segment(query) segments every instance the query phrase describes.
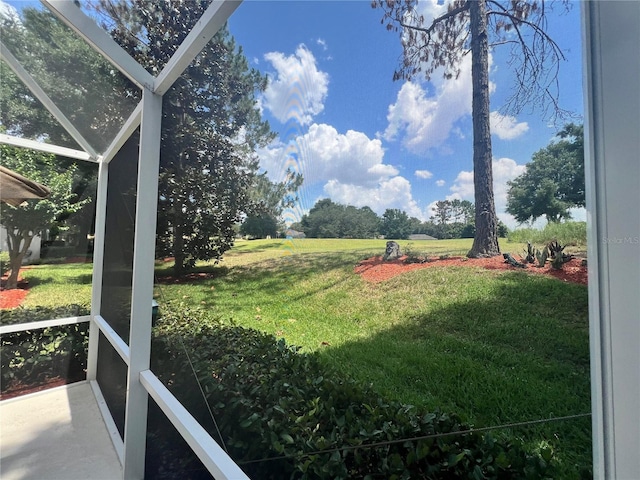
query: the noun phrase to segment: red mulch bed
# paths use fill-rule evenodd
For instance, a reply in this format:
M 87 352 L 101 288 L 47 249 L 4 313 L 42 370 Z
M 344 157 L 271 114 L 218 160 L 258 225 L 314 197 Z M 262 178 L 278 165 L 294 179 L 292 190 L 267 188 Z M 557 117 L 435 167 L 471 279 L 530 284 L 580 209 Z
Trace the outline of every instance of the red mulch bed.
M 29 283 L 21 278 L 19 273 L 18 280 L 18 289 L 5 290 L 5 284 L 8 276 L 6 274 L 0 278 L 0 309 L 10 309 L 15 308 L 21 305 L 28 293 Z
M 37 392 L 65 385 L 83 380 L 83 378 L 77 379 L 66 379 L 59 377 L 55 377 L 43 381 L 43 382 L 37 385 L 27 384 L 22 384 L 15 382 L 8 386 L 5 392 L 0 393 L 0 400 L 6 400 L 20 396 Z
M 439 266 L 454 266 L 477 267 L 493 270 L 500 270 L 523 271 L 533 274 L 549 275 L 563 281 L 587 285 L 587 267 L 582 265 L 582 258 L 574 258 L 570 261 L 565 263 L 562 270 L 554 269 L 548 264 L 541 269 L 529 264 L 526 269 L 516 268 L 506 263 L 501 255 L 490 258 L 471 259 L 464 257 L 453 257 L 435 260 L 424 263 L 404 263 L 405 257 L 391 261 L 383 261 L 381 256 L 372 257 L 357 264 L 355 268 L 355 273 L 360 274 L 367 282 L 376 283 L 384 281 L 408 271 Z

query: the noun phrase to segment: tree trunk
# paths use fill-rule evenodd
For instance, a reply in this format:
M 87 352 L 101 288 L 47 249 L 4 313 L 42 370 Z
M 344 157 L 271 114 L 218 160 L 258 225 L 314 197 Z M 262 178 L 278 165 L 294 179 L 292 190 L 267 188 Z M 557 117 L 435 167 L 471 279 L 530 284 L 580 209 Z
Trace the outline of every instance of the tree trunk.
M 488 56 L 488 43 L 486 5 L 486 0 L 475 0 L 469 2 L 472 63 L 472 84 L 473 98 L 472 105 L 473 135 L 474 141 L 473 150 L 475 204 L 475 221 L 476 231 L 472 248 L 466 256 L 473 258 L 497 256 L 500 252 L 497 231 L 497 219 L 493 194 L 492 155 L 490 123 Z
M 19 235 L 11 234 L 7 231 L 9 240 L 10 272 L 5 287 L 8 290 L 17 288 L 18 277 L 22 262 L 33 240 L 33 235 L 25 234 Z

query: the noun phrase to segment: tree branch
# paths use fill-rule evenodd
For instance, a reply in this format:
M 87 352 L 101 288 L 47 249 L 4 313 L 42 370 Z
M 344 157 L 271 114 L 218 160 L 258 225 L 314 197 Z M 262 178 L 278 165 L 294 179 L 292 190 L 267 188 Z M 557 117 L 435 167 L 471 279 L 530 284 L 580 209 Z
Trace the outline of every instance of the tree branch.
M 462 6 L 454 9 L 433 20 L 431 25 L 427 28 L 411 25 L 404 22 L 400 19 L 398 19 L 400 26 L 414 30 L 426 33 L 430 37 L 432 31 L 436 28 L 438 24 L 449 18 L 453 17 L 464 11 L 468 10 L 469 6 L 469 2 L 467 2 Z
M 541 35 L 544 39 L 551 44 L 553 48 L 563 60 L 565 59 L 564 55 L 558 45 L 544 30 L 534 23 L 526 20 L 518 18 L 506 11 L 501 11 L 491 10 L 487 12 L 487 17 L 491 15 L 495 15 L 507 17 L 511 22 L 513 26 L 518 32 L 518 36 L 522 39 L 518 26 L 518 24 L 524 24 L 533 29 L 536 33 Z M 498 5 L 500 8 L 504 8 L 492 0 L 489 0 L 490 3 Z

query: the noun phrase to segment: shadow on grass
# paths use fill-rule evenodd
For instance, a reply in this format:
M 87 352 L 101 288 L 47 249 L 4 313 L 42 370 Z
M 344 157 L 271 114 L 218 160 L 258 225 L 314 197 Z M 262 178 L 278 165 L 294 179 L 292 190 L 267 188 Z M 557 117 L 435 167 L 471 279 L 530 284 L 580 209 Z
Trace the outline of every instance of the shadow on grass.
M 486 427 L 526 421 L 591 413 L 587 290 L 584 286 L 562 283 L 555 279 L 516 273 L 499 274 L 490 295 L 483 298 L 445 301 L 426 311 L 420 311 L 407 317 L 397 325 L 367 337 L 321 350 L 320 355 L 327 361 L 349 372 L 388 398 L 457 413 L 476 427 Z M 591 429 L 589 416 L 571 420 L 509 430 L 501 434 L 520 437 L 534 445 L 546 440 L 553 445 L 569 469 L 575 472 L 591 465 Z
M 30 276 L 27 277 L 30 287 L 49 284 L 67 285 L 65 284 L 83 285 L 92 284 L 92 274 L 81 274 L 74 276 L 64 276 L 64 278 L 47 276 L 48 277 Z
M 357 251 L 327 254 L 315 253 L 294 254 L 260 262 L 246 266 L 229 267 L 223 282 L 216 283 L 215 288 L 219 295 L 204 304 L 214 305 L 223 309 L 236 302 L 229 300 L 229 296 L 249 299 L 254 296 L 258 287 L 262 298 L 269 298 L 271 304 L 280 304 L 285 296 L 287 302 L 294 302 L 308 296 L 312 296 L 321 291 L 334 287 L 351 279 L 354 266 L 367 255 Z M 313 280 L 315 275 L 318 280 L 317 285 L 311 285 L 298 295 L 293 294 L 298 283 L 309 280 Z M 263 305 L 270 303 L 263 301 Z

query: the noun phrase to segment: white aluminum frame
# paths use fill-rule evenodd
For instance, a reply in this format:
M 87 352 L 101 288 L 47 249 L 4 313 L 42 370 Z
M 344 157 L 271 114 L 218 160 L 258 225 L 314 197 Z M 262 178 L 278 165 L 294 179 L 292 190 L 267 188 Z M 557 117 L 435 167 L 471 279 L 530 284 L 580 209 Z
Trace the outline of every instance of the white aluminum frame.
M 148 72 L 89 17 L 82 12 L 79 6 L 75 5 L 75 2 L 67 0 L 40 0 L 42 4 L 80 36 L 106 59 L 140 88 L 153 88 L 154 77 Z
M 150 370 L 140 372 L 140 380 L 142 384 L 167 417 L 175 427 L 216 480 L 250 480 L 246 475 L 211 437 L 193 417 Z
M 29 322 L 17 324 L 13 324 L 0 326 L 0 335 L 2 335 L 14 333 L 47 328 L 57 326 L 85 323 L 89 322 L 91 320 L 91 316 L 87 315 L 88 316 L 79 316 L 48 320 Z
M 620 1 L 582 3 L 585 76 L 585 164 L 588 222 L 588 247 L 589 269 L 589 301 L 594 479 L 627 479 L 638 478 L 640 467 L 640 278 L 640 140 L 638 133 L 640 122 L 640 58 L 636 49 L 640 43 L 640 3 Z
M 98 162 L 100 158 L 94 158 L 87 152 L 36 141 L 4 134 L 0 134 L 0 143 L 9 145 L 43 152 L 68 158 L 93 162 Z
M 75 127 L 71 122 L 50 98 L 28 72 L 24 68 L 20 63 L 4 45 L 0 40 L 0 57 L 7 63 L 17 76 L 69 134 L 91 157 L 96 158 L 98 155 L 91 145 Z

